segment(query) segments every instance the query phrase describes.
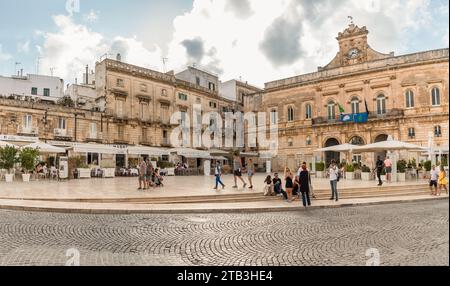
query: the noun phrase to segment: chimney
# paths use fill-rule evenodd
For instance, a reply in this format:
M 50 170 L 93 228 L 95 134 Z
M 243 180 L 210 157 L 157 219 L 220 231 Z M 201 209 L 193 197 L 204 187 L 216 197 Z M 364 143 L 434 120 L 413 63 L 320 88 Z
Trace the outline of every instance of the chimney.
M 86 65 L 86 69 L 85 82 L 86 85 L 89 84 L 89 67 L 90 66 Z
M 121 55 L 119 52 L 116 57 L 117 62 L 118 61 L 121 61 Z

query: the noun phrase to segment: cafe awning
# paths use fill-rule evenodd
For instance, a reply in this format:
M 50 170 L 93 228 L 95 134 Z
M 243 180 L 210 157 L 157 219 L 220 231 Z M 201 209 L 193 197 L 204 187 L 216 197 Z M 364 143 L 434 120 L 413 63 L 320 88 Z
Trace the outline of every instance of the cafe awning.
M 192 159 L 211 159 L 211 156 L 209 152 L 205 151 L 188 148 L 173 148 L 175 149 L 170 149 L 169 153 L 176 153 L 177 155 Z
M 116 154 L 125 154 L 126 150 L 107 145 L 101 144 L 95 144 L 87 143 L 85 144 L 77 144 L 73 146 L 73 151 L 77 153 L 94 153 L 115 155 Z
M 165 149 L 156 148 L 152 147 L 140 146 L 132 146 L 127 148 L 127 153 L 131 155 L 143 155 L 154 156 L 159 157 L 165 155 L 169 155 L 169 150 Z
M 39 153 L 44 154 L 55 154 L 66 153 L 66 149 L 65 148 L 57 147 L 40 141 L 25 146 L 21 148 L 27 148 L 38 149 Z
M 319 149 L 315 150 L 315 152 L 349 152 L 353 150 L 359 146 L 357 145 L 350 144 L 348 143 L 344 143 L 346 144 L 337 145 Z

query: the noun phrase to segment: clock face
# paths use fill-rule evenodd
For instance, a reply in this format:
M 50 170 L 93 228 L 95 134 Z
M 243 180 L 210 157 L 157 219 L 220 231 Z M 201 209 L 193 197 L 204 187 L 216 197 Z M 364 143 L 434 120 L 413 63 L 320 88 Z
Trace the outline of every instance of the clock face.
M 347 58 L 353 59 L 358 57 L 360 53 L 360 51 L 356 48 L 354 48 L 350 50 L 347 55 L 349 57 Z

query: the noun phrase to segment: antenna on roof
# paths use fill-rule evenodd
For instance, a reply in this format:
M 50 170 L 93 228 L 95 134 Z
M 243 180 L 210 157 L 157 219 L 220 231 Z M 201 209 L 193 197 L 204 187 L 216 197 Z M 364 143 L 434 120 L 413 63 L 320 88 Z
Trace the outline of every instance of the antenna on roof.
M 166 73 L 167 72 L 166 69 L 166 63 L 168 60 L 169 59 L 164 57 L 162 58 L 163 68 L 163 72 Z

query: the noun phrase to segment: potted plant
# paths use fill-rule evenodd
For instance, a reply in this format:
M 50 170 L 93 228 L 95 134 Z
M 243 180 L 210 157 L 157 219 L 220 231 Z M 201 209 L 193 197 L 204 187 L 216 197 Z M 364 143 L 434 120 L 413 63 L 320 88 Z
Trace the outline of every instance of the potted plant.
M 323 178 L 324 176 L 325 167 L 325 163 L 323 162 L 317 162 L 316 165 L 316 178 Z
M 29 182 L 30 180 L 30 172 L 32 172 L 34 168 L 37 163 L 39 155 L 39 153 L 38 149 L 28 148 L 24 148 L 19 154 L 19 160 L 23 169 L 24 169 L 24 174 L 22 174 L 23 181 L 25 182 Z
M 7 146 L 8 147 L 0 148 L 0 164 L 1 164 L 3 168 L 7 170 L 8 174 L 5 175 L 5 178 L 6 182 L 12 182 L 14 177 L 14 172 L 10 172 L 14 169 L 14 164 L 18 162 L 18 156 L 17 158 L 18 153 L 18 149 L 17 149 L 13 147 Z
M 370 179 L 371 169 L 365 165 L 363 167 L 362 165 L 361 172 L 361 179 L 364 181 L 370 181 Z
M 399 182 L 403 182 L 406 181 L 406 174 L 407 162 L 404 160 L 400 160 L 398 161 L 397 162 L 397 179 Z
M 432 162 L 430 161 L 425 161 L 423 164 L 423 166 L 425 170 L 426 173 L 425 173 L 424 177 L 429 178 L 431 169 L 432 167 Z
M 103 177 L 106 178 L 114 178 L 115 176 L 115 165 L 114 161 L 110 160 L 103 160 L 101 163 L 101 168 L 103 172 Z
M 354 176 L 354 174 L 355 168 L 353 164 L 348 164 L 346 167 L 346 179 L 351 180 L 353 180 Z

